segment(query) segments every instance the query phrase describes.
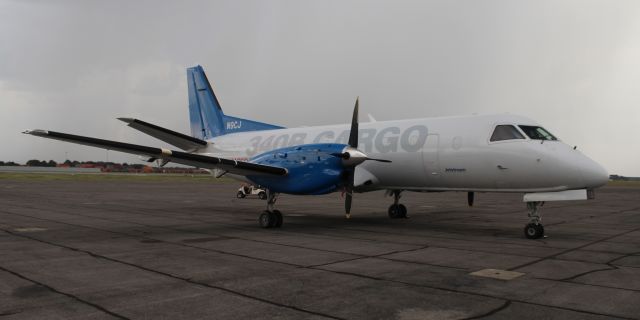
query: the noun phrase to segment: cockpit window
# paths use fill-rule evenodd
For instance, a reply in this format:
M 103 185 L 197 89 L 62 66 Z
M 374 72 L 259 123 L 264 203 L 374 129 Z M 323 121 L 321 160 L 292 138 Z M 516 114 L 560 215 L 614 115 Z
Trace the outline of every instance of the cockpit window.
M 519 125 L 519 126 L 531 140 L 557 140 L 557 138 L 543 128 L 538 126 L 531 126 Z
M 524 136 L 512 125 L 497 125 L 489 141 L 498 141 L 518 139 L 524 139 Z

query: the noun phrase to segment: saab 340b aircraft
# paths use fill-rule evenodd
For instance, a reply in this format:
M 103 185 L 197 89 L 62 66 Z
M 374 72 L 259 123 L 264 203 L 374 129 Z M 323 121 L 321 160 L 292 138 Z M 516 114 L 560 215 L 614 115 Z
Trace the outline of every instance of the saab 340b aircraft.
M 201 66 L 187 68 L 191 135 L 183 134 L 133 118 L 119 118 L 131 127 L 174 146 L 183 151 L 151 147 L 43 130 L 24 131 L 27 134 L 144 156 L 149 162 L 158 161 L 163 165 L 172 162 L 210 170 L 217 177 L 225 175 L 261 186 L 268 190 L 267 209 L 259 216 L 259 225 L 265 228 L 280 227 L 283 221 L 281 212 L 274 208 L 278 193 L 302 195 L 317 195 L 340 191 L 345 192 L 345 208 L 347 219 L 350 212 L 353 193 L 386 189 L 395 198 L 388 210 L 389 218 L 407 217 L 407 208 L 398 202 L 402 191 L 428 192 L 459 191 L 468 193 L 468 204 L 473 205 L 474 192 L 523 192 L 530 219 L 524 230 L 525 237 L 535 239 L 545 235 L 538 209 L 545 201 L 564 200 L 581 200 L 593 198 L 593 189 L 605 185 L 609 176 L 603 167 L 572 147 L 562 142 L 532 119 L 508 114 L 461 116 L 358 123 L 358 99 L 355 105 L 351 125 L 288 128 L 225 115 Z

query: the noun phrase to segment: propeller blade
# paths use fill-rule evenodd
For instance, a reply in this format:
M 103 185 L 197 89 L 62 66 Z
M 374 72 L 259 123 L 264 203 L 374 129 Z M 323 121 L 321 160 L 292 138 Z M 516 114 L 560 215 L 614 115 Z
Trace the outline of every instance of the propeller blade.
M 358 117 L 359 101 L 359 97 L 357 97 L 354 108 L 351 127 L 349 136 L 348 145 L 354 148 L 358 148 Z
M 391 163 L 393 161 L 389 160 L 383 159 L 368 158 L 365 160 L 371 160 L 381 162 L 387 163 Z
M 469 207 L 472 207 L 474 202 L 474 192 L 468 192 L 467 197 Z
M 345 211 L 347 215 L 350 214 L 351 207 L 352 201 L 352 195 L 351 191 L 347 191 L 346 195 L 345 196 Z
M 354 185 L 355 176 L 353 170 L 351 170 L 347 171 L 348 175 L 345 176 L 345 189 L 346 193 L 345 198 L 345 209 L 346 217 L 350 219 L 350 214 L 352 202 Z

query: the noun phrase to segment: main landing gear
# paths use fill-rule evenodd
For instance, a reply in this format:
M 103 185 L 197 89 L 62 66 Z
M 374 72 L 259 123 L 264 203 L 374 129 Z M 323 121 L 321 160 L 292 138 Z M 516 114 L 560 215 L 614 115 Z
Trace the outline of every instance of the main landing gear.
M 544 202 L 527 202 L 527 207 L 529 211 L 528 215 L 530 219 L 528 224 L 525 226 L 524 231 L 525 236 L 530 239 L 536 239 L 544 237 L 544 228 L 541 222 L 541 217 L 538 211 L 540 207 L 544 205 Z
M 267 190 L 267 208 L 259 217 L 259 223 L 262 228 L 280 228 L 283 223 L 283 217 L 280 211 L 275 209 L 275 203 L 277 199 L 277 193 L 272 192 L 269 190 Z
M 403 204 L 399 204 L 399 198 L 400 200 L 402 190 L 393 190 L 391 192 L 394 197 L 394 203 L 389 207 L 388 212 L 389 217 L 393 219 L 403 218 L 407 218 L 407 209 Z

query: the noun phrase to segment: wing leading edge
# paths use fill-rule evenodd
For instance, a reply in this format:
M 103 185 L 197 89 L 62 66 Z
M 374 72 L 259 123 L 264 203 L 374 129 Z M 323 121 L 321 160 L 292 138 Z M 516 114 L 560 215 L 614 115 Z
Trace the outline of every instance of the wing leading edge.
M 230 173 L 246 176 L 247 175 L 271 175 L 282 176 L 287 175 L 287 169 L 279 167 L 257 164 L 253 163 L 197 154 L 132 144 L 114 141 L 50 131 L 37 129 L 23 132 L 23 133 L 41 137 L 101 148 L 111 150 L 157 158 L 195 167 L 210 169 L 221 169 Z
M 175 146 L 183 150 L 191 152 L 207 146 L 207 142 L 203 140 L 188 136 L 181 133 L 158 126 L 138 119 L 130 118 L 119 118 L 117 119 L 126 122 L 128 126 Z

